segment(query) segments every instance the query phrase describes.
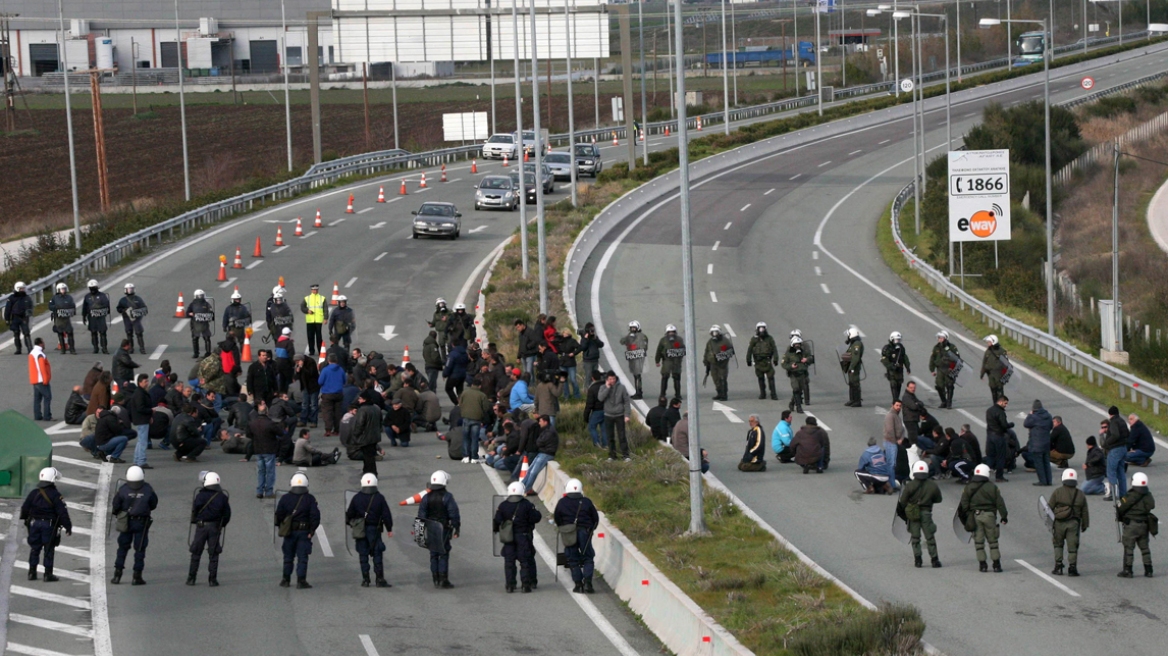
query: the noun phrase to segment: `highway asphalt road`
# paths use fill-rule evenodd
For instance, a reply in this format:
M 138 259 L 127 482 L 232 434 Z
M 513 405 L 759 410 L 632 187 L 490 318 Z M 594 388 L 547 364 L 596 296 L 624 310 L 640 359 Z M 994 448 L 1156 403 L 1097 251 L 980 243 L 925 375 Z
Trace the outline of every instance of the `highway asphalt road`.
M 959 544 L 949 525 L 963 487 L 941 482 L 945 501 L 935 510 L 942 570 L 912 568 L 910 549 L 890 535 L 896 499 L 862 495 L 852 473 L 870 435 L 879 438 L 891 395 L 878 360 L 890 331 L 902 331 L 924 401 L 947 427 L 968 423 L 984 441 L 984 414 L 991 401 L 987 386 L 975 380 L 956 392 L 956 409 L 940 411 L 926 363 L 938 329 L 948 328 L 967 362 L 980 367 L 982 334 L 969 334 L 917 295 L 885 267 L 874 242 L 875 222 L 912 174 L 911 121 L 898 118 L 880 126 L 814 142 L 691 182 L 697 336 L 688 336 L 691 354 L 702 354 L 710 324 L 721 324 L 734 339 L 743 368 L 731 370 L 729 400 L 715 409 L 712 386 L 700 390 L 702 443 L 711 453 L 713 471 L 731 490 L 803 551 L 868 599 L 913 603 L 929 623 L 924 639 L 949 655 L 1002 653 L 1061 654 L 1072 644 L 1081 652 L 1154 653 L 1163 633 L 1165 578 L 1126 580 L 1115 578 L 1122 563 L 1110 503 L 1091 498 L 1092 523 L 1080 550 L 1080 578 L 1051 577 L 1051 537 L 1037 517 L 1036 501 L 1054 488 L 1033 488 L 1036 476 L 1018 469 L 1002 487 L 1012 520 L 1002 530 L 1003 574 L 978 574 L 972 545 Z M 618 226 L 587 263 L 576 300 L 580 322 L 597 321 L 608 345 L 616 344 L 629 320 L 639 319 L 654 344 L 668 323 L 682 325 L 678 203 L 675 195 L 656 200 Z M 825 475 L 797 476 L 801 469 L 772 460 L 766 473 L 738 473 L 749 413 L 760 414 L 768 437 L 791 396 L 786 379 L 778 379 L 780 401 L 758 401 L 756 380 L 743 359 L 755 322 L 766 321 L 780 346 L 794 327 L 816 343 L 818 370 L 812 377 L 812 411 L 830 431 L 833 462 Z M 1076 441 L 1075 468 L 1084 463 L 1086 437 L 1095 433 L 1106 409 L 1025 370 L 1007 390 L 1022 442 L 1021 416 L 1036 398 L 1065 420 Z M 843 348 L 844 330 L 854 324 L 866 335 L 864 407 L 845 409 L 846 386 L 838 372 L 834 350 Z M 1042 97 L 1041 73 L 1029 87 L 1004 94 L 986 86 L 984 99 L 959 103 L 953 109 L 955 139 L 975 123 L 988 99 L 1008 105 Z M 1162 52 L 1094 70 L 1097 88 L 1106 88 L 1165 68 Z M 943 100 L 933 100 L 927 112 L 929 159 L 940 155 L 945 133 Z M 1053 72 L 1052 93 L 1057 102 L 1079 96 L 1078 79 Z M 656 398 L 660 382 L 649 367 L 645 377 L 646 398 Z M 1155 466 L 1148 470 L 1155 490 L 1164 488 Z M 796 429 L 805 418 L 795 414 Z

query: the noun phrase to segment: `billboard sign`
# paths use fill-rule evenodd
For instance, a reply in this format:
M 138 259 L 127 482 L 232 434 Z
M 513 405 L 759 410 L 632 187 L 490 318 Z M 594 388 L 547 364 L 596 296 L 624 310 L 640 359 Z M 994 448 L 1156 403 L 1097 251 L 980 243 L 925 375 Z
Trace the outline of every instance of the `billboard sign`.
M 1007 240 L 1011 239 L 1010 208 L 1009 150 L 987 150 L 983 151 L 950 151 L 948 162 L 949 184 L 949 234 L 951 242 L 977 242 Z

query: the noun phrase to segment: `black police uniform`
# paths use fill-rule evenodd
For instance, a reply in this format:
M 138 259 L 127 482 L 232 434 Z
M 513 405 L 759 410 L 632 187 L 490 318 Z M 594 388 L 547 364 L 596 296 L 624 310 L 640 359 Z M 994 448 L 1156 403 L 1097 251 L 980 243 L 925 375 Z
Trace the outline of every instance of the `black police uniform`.
M 222 326 L 225 333 L 229 333 L 233 335 L 236 342 L 241 344 L 244 342 L 245 330 L 252 324 L 252 318 L 249 309 L 238 300 L 240 299 L 234 299 L 231 304 L 224 309 L 222 320 Z
M 502 502 L 496 510 L 493 521 L 493 530 L 497 533 L 504 521 L 512 521 L 513 542 L 503 544 L 502 555 L 504 559 L 505 583 L 507 592 L 513 592 L 516 587 L 516 560 L 520 568 L 520 579 L 524 592 L 530 592 L 536 580 L 536 569 L 534 539 L 534 530 L 543 517 L 532 503 L 522 496 L 512 495 Z
M 382 529 L 389 534 L 393 529 L 393 522 L 390 510 L 385 498 L 375 487 L 365 487 L 352 498 L 346 512 L 346 522 L 359 518 L 364 518 L 364 534 L 354 535 L 356 548 L 358 552 L 363 581 L 362 585 L 368 587 L 370 578 L 370 559 L 371 557 L 377 587 L 390 587 L 384 577 L 383 554 L 386 548 L 381 536 Z
M 26 291 L 17 291 L 8 296 L 5 307 L 3 318 L 8 324 L 14 336 L 15 354 L 21 354 L 21 336 L 23 335 L 24 343 L 30 352 L 32 348 L 32 339 L 30 333 L 30 325 L 35 307 L 35 303 L 32 298 L 28 296 Z
M 204 549 L 208 551 L 208 584 L 217 587 L 217 573 L 221 548 L 221 532 L 231 520 L 231 510 L 228 495 L 218 484 L 202 488 L 196 495 L 192 504 L 191 523 L 195 525 L 195 533 L 190 547 L 191 557 L 187 585 L 194 585 Z
M 126 338 L 131 341 L 130 353 L 134 353 L 133 342 L 134 335 L 137 335 L 140 352 L 145 353 L 143 319 L 147 314 L 148 310 L 147 305 L 143 299 L 135 293 L 127 293 L 119 300 L 116 309 L 123 317 L 123 322 L 126 332 Z
M 214 310 L 209 301 L 204 298 L 195 298 L 187 307 L 186 316 L 190 321 L 190 328 L 194 359 L 199 359 L 199 340 L 203 340 L 205 355 L 211 355 L 211 347 L 212 325 L 215 319 Z
M 42 482 L 26 496 L 21 509 L 20 518 L 26 525 L 29 534 L 27 540 L 30 547 L 28 580 L 35 580 L 42 549 L 44 553 L 44 567 L 45 579 L 48 583 L 57 580 L 53 573 L 54 555 L 59 528 L 64 528 L 70 536 L 72 532 L 72 523 L 62 496 L 53 483 Z
M 100 344 L 101 352 L 108 354 L 107 331 L 108 327 L 107 320 L 110 310 L 110 301 L 108 295 L 100 291 L 98 287 L 90 287 L 89 292 L 83 300 L 82 311 L 83 322 L 91 333 L 91 340 L 94 354 L 98 353 Z
M 436 521 L 444 526 L 444 545 L 443 554 L 431 548 L 430 563 L 435 586 L 446 588 L 453 587 L 448 580 L 449 557 L 452 537 L 460 532 L 461 520 L 458 506 L 453 496 L 442 486 L 432 486 L 431 490 L 423 499 L 419 505 L 418 518 Z
M 296 562 L 297 588 L 311 588 L 306 580 L 309 556 L 312 550 L 312 536 L 320 525 L 320 511 L 315 497 L 307 491 L 307 487 L 293 487 L 291 491 L 281 497 L 276 509 L 275 522 L 278 527 L 286 517 L 291 517 L 291 531 L 284 537 L 282 546 L 284 561 L 281 587 L 289 587 L 294 559 Z
M 593 532 L 599 524 L 599 515 L 592 501 L 576 491 L 566 495 L 560 499 L 554 512 L 554 520 L 557 527 L 576 523 L 577 545 L 565 547 L 565 553 L 573 580 L 576 584 L 574 592 L 593 592 L 592 580 L 594 572 L 594 561 L 595 553 L 591 543 Z
M 128 530 L 119 533 L 117 554 L 115 561 L 115 574 L 111 582 L 119 584 L 127 555 L 132 545 L 134 549 L 133 584 L 140 585 L 145 583 L 142 577 L 148 540 L 148 532 L 152 522 L 151 513 L 158 505 L 158 498 L 150 485 L 144 481 L 135 483 L 126 483 L 118 491 L 113 500 L 112 511 L 115 516 L 123 512 L 128 513 Z
M 59 348 L 63 353 L 67 351 L 76 355 L 76 348 L 73 323 L 73 318 L 76 313 L 76 306 L 72 296 L 66 293 L 57 293 L 49 300 L 49 308 L 52 314 L 53 330 L 58 336 Z

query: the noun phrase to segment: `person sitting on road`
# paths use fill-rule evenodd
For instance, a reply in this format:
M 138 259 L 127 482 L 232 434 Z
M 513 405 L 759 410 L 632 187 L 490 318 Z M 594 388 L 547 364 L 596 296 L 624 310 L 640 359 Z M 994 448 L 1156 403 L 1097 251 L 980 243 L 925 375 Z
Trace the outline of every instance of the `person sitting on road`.
M 868 446 L 861 455 L 855 476 L 863 488 L 865 494 L 891 494 L 893 490 L 892 478 L 893 474 L 893 466 L 886 457 L 886 452 L 878 443 L 875 437 L 869 437 Z
M 316 467 L 334 464 L 338 463 L 341 453 L 338 447 L 329 454 L 325 454 L 310 444 L 310 429 L 304 428 L 299 431 L 299 435 L 294 447 L 294 454 L 292 460 L 292 465 L 303 467 Z
M 1103 495 L 1107 489 L 1106 480 L 1106 452 L 1098 446 L 1098 442 L 1095 436 L 1089 436 L 1086 441 L 1088 448 L 1086 456 L 1086 461 L 1083 466 L 1084 472 L 1084 482 L 1080 489 L 1085 495 Z M 1104 430 L 1107 422 L 1103 420 Z
M 1130 427 L 1127 450 L 1125 457 L 1127 465 L 1143 467 L 1150 464 L 1152 455 L 1155 450 L 1155 442 L 1150 430 L 1142 420 L 1135 413 L 1128 416 L 1128 423 Z
M 738 465 L 739 470 L 745 472 L 759 472 L 766 471 L 765 446 L 762 429 L 757 415 L 752 414 L 749 418 L 749 426 L 745 453 Z
M 773 430 L 771 438 L 772 444 L 772 449 L 780 463 L 792 463 L 794 456 L 794 451 L 791 445 L 794 434 L 793 434 L 791 418 L 792 410 L 784 410 L 781 415 L 781 419 Z

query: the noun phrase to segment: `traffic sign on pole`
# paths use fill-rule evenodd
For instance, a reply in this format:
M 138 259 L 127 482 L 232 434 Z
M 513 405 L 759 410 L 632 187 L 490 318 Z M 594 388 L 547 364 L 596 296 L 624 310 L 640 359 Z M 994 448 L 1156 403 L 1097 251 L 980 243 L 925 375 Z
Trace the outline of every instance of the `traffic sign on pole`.
M 914 88 L 914 84 L 913 80 L 909 79 L 905 79 L 900 82 L 900 90 L 906 93 L 911 92 Z
M 1081 87 L 1085 90 L 1089 90 L 1093 88 L 1095 81 L 1090 77 L 1084 77 L 1081 82 Z

